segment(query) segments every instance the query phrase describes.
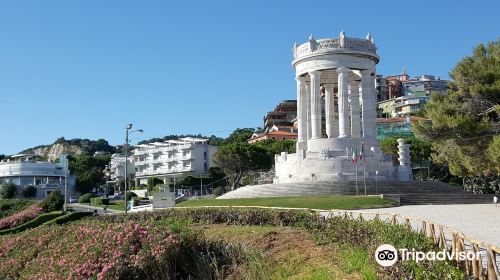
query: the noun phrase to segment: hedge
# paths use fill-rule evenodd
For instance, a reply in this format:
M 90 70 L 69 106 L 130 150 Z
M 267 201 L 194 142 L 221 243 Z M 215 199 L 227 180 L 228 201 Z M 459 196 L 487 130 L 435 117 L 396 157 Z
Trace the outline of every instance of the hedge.
M 0 231 L 0 235 L 11 234 L 18 233 L 26 230 L 29 229 L 37 227 L 64 214 L 62 211 L 53 211 L 55 212 L 45 213 L 40 215 L 34 219 L 28 222 L 13 228 Z
M 93 214 L 90 212 L 69 212 L 62 216 L 60 216 L 56 218 L 45 223 L 45 225 L 61 225 L 65 223 L 78 220 L 84 217 L 90 216 Z
M 94 198 L 90 198 L 90 200 L 91 204 L 96 206 L 109 205 L 109 198 L 96 197 Z
M 95 196 L 91 193 L 87 193 L 83 195 L 78 199 L 79 204 L 80 203 L 89 203 L 91 198 Z

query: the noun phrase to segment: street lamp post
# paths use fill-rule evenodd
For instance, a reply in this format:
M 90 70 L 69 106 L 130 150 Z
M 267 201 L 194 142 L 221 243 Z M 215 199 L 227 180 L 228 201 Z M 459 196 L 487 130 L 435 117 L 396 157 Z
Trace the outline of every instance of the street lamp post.
M 126 215 L 128 211 L 127 202 L 127 195 L 128 175 L 128 153 L 129 133 L 137 132 L 142 133 L 143 133 L 143 129 L 134 130 L 130 131 L 132 128 L 132 124 L 127 124 L 126 129 L 125 145 L 124 149 L 125 157 L 125 163 L 124 178 L 125 182 L 124 191 L 125 213 Z

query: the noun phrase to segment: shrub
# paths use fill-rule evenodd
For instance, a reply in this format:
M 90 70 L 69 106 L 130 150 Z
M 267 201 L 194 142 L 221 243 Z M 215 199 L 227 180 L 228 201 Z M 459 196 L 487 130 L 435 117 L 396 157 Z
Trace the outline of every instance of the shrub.
M 44 226 L 15 236 L 0 238 L 0 260 L 11 265 L 0 266 L 0 279 L 167 279 L 226 279 L 228 270 L 243 263 L 245 255 L 241 246 L 233 246 L 218 242 L 208 241 L 186 227 L 176 224 L 176 229 L 182 232 L 178 233 L 167 223 L 146 223 L 142 222 L 104 223 L 89 219 L 60 226 Z
M 14 197 L 16 193 L 17 189 L 17 187 L 15 184 L 11 183 L 5 183 L 7 184 L 2 184 L 0 187 L 0 197 L 3 199 L 9 199 Z
M 44 200 L 40 205 L 45 211 L 45 212 L 49 212 L 61 210 L 64 204 L 64 198 L 62 195 L 60 190 L 55 190 L 50 193 Z
M 96 206 L 109 205 L 109 200 L 108 198 L 96 197 L 94 198 L 90 198 L 90 200 L 91 204 Z
M 225 188 L 221 186 L 222 187 L 219 187 L 215 188 L 213 193 L 214 193 L 215 196 L 220 196 L 224 194 L 225 192 Z
M 6 199 L 1 199 L 0 202 L 0 218 L 2 218 L 10 216 L 27 208 L 36 203 L 33 201 L 28 200 Z
M 37 191 L 36 187 L 33 186 L 29 186 L 23 190 L 23 196 L 27 198 L 34 197 L 36 196 Z
M 53 211 L 55 212 L 45 213 L 40 215 L 30 221 L 27 222 L 16 227 L 0 231 L 0 235 L 11 234 L 19 233 L 28 229 L 34 228 L 39 226 L 64 214 L 62 211 Z
M 91 193 L 87 193 L 81 196 L 80 197 L 78 201 L 80 203 L 90 203 L 90 199 L 95 196 Z
M 91 216 L 92 216 L 92 212 L 69 212 L 64 215 L 56 218 L 45 223 L 45 225 L 61 225 L 70 222 L 78 220 L 84 217 Z
M 33 205 L 25 209 L 10 216 L 0 219 L 0 230 L 12 228 L 27 222 L 35 218 L 41 214 L 42 214 L 44 210 L 38 205 Z
M 138 197 L 137 194 L 136 194 L 133 192 L 127 192 L 127 199 L 128 201 L 135 197 Z

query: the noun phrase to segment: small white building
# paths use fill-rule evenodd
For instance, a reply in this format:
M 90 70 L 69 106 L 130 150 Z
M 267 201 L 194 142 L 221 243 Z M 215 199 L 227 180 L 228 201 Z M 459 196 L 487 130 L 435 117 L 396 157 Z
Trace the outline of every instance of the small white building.
M 111 156 L 111 158 L 109 166 L 109 177 L 111 181 L 109 182 L 120 182 L 124 181 L 125 177 L 125 155 L 116 153 Z M 127 173 L 128 175 L 135 174 L 135 168 L 134 159 L 131 155 L 127 160 Z
M 7 183 L 12 183 L 18 186 L 16 197 L 23 197 L 23 190 L 29 186 L 34 186 L 37 188 L 36 199 L 43 199 L 52 191 L 59 189 L 64 194 L 65 178 L 67 175 L 67 185 L 68 197 L 74 195 L 75 191 L 75 185 L 76 181 L 75 176 L 71 175 L 64 162 L 67 159 L 62 159 L 57 163 L 38 160 L 42 156 L 35 154 L 18 154 L 11 157 L 0 162 L 0 184 Z
M 146 184 L 149 177 L 156 177 L 162 180 L 166 183 L 170 183 L 189 175 L 195 176 L 206 175 L 209 168 L 214 166 L 213 157 L 218 147 L 208 145 L 208 139 L 204 139 L 188 137 L 178 139 L 139 145 L 135 146 L 133 157 L 135 166 L 136 184 Z

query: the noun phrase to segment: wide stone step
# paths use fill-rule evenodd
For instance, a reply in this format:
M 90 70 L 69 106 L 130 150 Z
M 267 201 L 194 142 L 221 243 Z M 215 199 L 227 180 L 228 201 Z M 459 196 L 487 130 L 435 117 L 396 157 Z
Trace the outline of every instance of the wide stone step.
M 366 181 L 366 193 L 370 195 L 377 194 L 391 194 L 399 195 L 400 199 L 402 205 L 411 204 L 450 204 L 483 203 L 491 203 L 493 200 L 493 195 L 475 195 L 458 188 L 441 182 L 425 181 L 399 182 L 384 181 L 377 184 L 373 181 Z M 291 196 L 312 195 L 356 195 L 356 182 L 321 182 L 319 183 L 302 183 L 268 184 L 243 187 L 231 192 L 225 194 L 219 199 L 262 197 Z M 362 181 L 358 183 L 358 194 L 365 194 L 365 183 Z

